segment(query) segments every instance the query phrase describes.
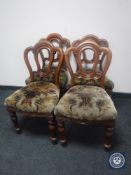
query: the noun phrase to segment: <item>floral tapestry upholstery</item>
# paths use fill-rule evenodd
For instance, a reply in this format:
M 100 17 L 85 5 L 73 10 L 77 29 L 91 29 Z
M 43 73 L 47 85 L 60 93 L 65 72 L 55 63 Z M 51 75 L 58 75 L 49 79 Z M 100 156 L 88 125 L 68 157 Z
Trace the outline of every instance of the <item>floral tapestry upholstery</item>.
M 80 75 L 76 76 L 77 74 L 77 72 L 71 81 L 73 81 L 73 84 L 76 85 L 84 85 L 88 84 L 88 78 L 87 80 L 82 78 Z M 111 91 L 114 87 L 114 85 L 113 81 L 112 81 L 107 77 L 105 77 L 105 81 L 104 86 L 105 84 L 105 89 L 110 89 Z M 97 86 L 101 85 L 100 84 L 98 80 L 96 79 L 94 79 L 96 87 Z
M 28 112 L 46 113 L 51 113 L 58 102 L 59 98 L 59 90 L 55 84 L 46 82 L 42 82 L 38 81 L 40 82 L 33 82 L 22 88 L 16 91 L 11 95 L 5 99 L 5 105 L 9 107 L 12 107 L 16 109 L 21 111 Z
M 59 77 L 60 88 L 65 88 L 67 84 L 68 80 L 68 78 L 67 73 L 65 69 L 61 69 Z M 39 72 L 34 72 L 34 82 L 37 81 L 41 81 L 42 80 L 38 73 Z M 49 76 L 44 79 L 44 81 L 51 82 L 55 83 L 54 82 L 54 77 L 52 76 L 53 74 L 52 75 L 50 74 Z M 28 78 L 25 80 L 26 84 L 29 84 L 31 82 L 30 78 Z M 45 68 L 44 67 L 43 72 L 46 72 L 47 70 L 47 68 Z M 55 72 L 55 68 L 53 66 L 53 71 L 51 72 Z
M 116 119 L 117 117 L 117 112 L 113 103 L 110 97 L 106 92 L 105 90 L 101 88 L 96 86 L 80 85 L 76 85 L 69 89 L 66 93 L 60 100 L 56 107 L 55 108 L 54 112 L 56 116 L 60 117 L 62 116 L 63 117 L 81 120 L 87 121 L 96 120 L 105 120 Z

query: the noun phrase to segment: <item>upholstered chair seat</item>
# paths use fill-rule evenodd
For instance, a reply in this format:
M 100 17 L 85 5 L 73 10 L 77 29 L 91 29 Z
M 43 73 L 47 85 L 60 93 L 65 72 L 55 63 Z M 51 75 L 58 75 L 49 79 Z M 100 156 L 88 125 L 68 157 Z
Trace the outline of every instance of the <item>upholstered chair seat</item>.
M 24 112 L 30 112 L 43 113 L 48 114 L 46 113 L 51 113 L 58 102 L 59 98 L 59 90 L 57 86 L 55 84 L 46 82 L 38 81 L 40 82 L 33 82 L 22 88 L 16 91 L 8 97 L 5 100 L 5 105 Z
M 69 89 L 66 93 L 60 100 L 58 104 L 55 108 L 54 112 L 57 117 L 63 117 L 78 120 L 84 122 L 89 121 L 114 120 L 117 118 L 117 112 L 112 101 L 110 97 L 103 88 L 95 86 L 81 85 L 76 85 Z
M 111 89 L 111 91 L 114 87 L 114 83 L 110 78 L 106 77 L 105 78 L 105 82 L 104 83 L 105 89 Z

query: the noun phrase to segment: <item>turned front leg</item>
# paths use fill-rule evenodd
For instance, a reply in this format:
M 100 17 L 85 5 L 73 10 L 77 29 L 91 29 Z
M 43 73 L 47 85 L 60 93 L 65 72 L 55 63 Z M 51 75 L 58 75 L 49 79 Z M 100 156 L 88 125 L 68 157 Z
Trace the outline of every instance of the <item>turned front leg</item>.
M 51 135 L 51 140 L 53 144 L 56 144 L 57 143 L 56 130 L 55 121 L 53 117 L 52 117 L 48 119 L 48 125 Z
M 67 142 L 65 135 L 65 125 L 63 121 L 59 120 L 57 122 L 59 134 L 61 144 L 63 145 L 61 146 L 65 146 Z
M 21 131 L 20 125 L 19 125 L 17 117 L 16 112 L 12 111 L 8 111 L 12 121 L 15 128 L 16 133 L 19 134 Z
M 113 132 L 115 124 L 115 122 L 113 122 L 111 123 L 106 125 L 105 131 L 105 135 L 104 148 L 107 150 L 111 148 L 112 146 L 112 140 Z

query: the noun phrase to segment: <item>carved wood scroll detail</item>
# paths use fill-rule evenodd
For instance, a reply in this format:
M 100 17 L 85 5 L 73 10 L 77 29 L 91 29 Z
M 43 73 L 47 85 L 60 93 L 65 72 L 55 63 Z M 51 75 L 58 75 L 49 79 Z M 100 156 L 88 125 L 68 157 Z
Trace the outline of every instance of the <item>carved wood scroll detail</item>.
M 100 86 L 103 87 L 104 87 L 104 83 L 105 75 L 108 69 L 111 62 L 112 54 L 110 49 L 105 47 L 102 47 L 95 42 L 91 40 L 89 40 L 84 43 L 77 45 L 75 46 L 77 47 L 71 47 L 68 49 L 67 50 L 65 54 L 65 59 L 67 67 L 71 76 L 72 81 L 74 77 L 75 76 L 79 76 L 83 78 L 84 79 L 89 80 L 93 85 L 93 82 L 96 78 L 99 82 L 100 80 Z M 93 53 L 93 58 L 90 63 L 90 61 L 84 62 L 84 64 L 88 64 L 92 63 L 92 69 L 88 70 L 83 69 L 83 65 L 82 67 L 83 62 L 81 58 L 83 51 L 85 51 L 86 50 L 91 50 Z M 107 57 L 102 70 L 97 68 L 99 63 L 99 58 L 101 54 L 105 54 L 106 58 Z M 73 53 L 75 58 L 75 60 L 77 67 L 77 74 L 74 73 L 70 63 L 71 55 L 71 53 Z M 72 84 L 73 86 L 73 81 Z
M 54 47 L 51 43 L 46 40 L 42 41 L 44 42 L 38 42 L 34 47 L 30 47 L 25 50 L 24 55 L 25 62 L 29 71 L 30 75 L 31 81 L 33 81 L 34 76 L 31 66 L 29 62 L 28 55 L 30 51 L 33 52 L 35 61 L 37 66 L 37 71 L 39 74 L 43 79 L 49 75 L 50 75 L 54 72 L 52 72 L 52 66 L 54 59 L 54 53 L 57 53 L 58 55 L 58 59 L 57 57 L 58 64 L 54 74 L 53 74 L 54 78 L 54 82 L 58 87 L 59 85 L 59 75 L 63 60 L 63 51 L 59 48 Z M 47 66 L 47 71 L 45 72 L 43 72 L 43 70 L 40 65 L 40 61 L 38 55 L 41 53 L 42 49 L 48 50 L 46 51 L 49 53 L 48 62 L 49 62 Z

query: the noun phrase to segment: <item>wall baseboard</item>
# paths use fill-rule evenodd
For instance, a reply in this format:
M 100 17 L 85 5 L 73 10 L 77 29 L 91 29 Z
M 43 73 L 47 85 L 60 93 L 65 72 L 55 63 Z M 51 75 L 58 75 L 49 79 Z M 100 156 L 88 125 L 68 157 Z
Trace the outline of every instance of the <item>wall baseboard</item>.
M 117 92 L 113 92 L 112 96 L 114 97 L 112 98 L 131 98 L 131 93 Z M 0 85 L 0 90 L 17 90 L 21 88 L 23 87 L 21 86 L 12 86 Z
M 131 93 L 117 92 L 113 92 L 112 97 L 115 98 L 131 98 Z
M 16 90 L 22 88 L 22 86 L 12 86 L 0 85 L 0 90 Z

